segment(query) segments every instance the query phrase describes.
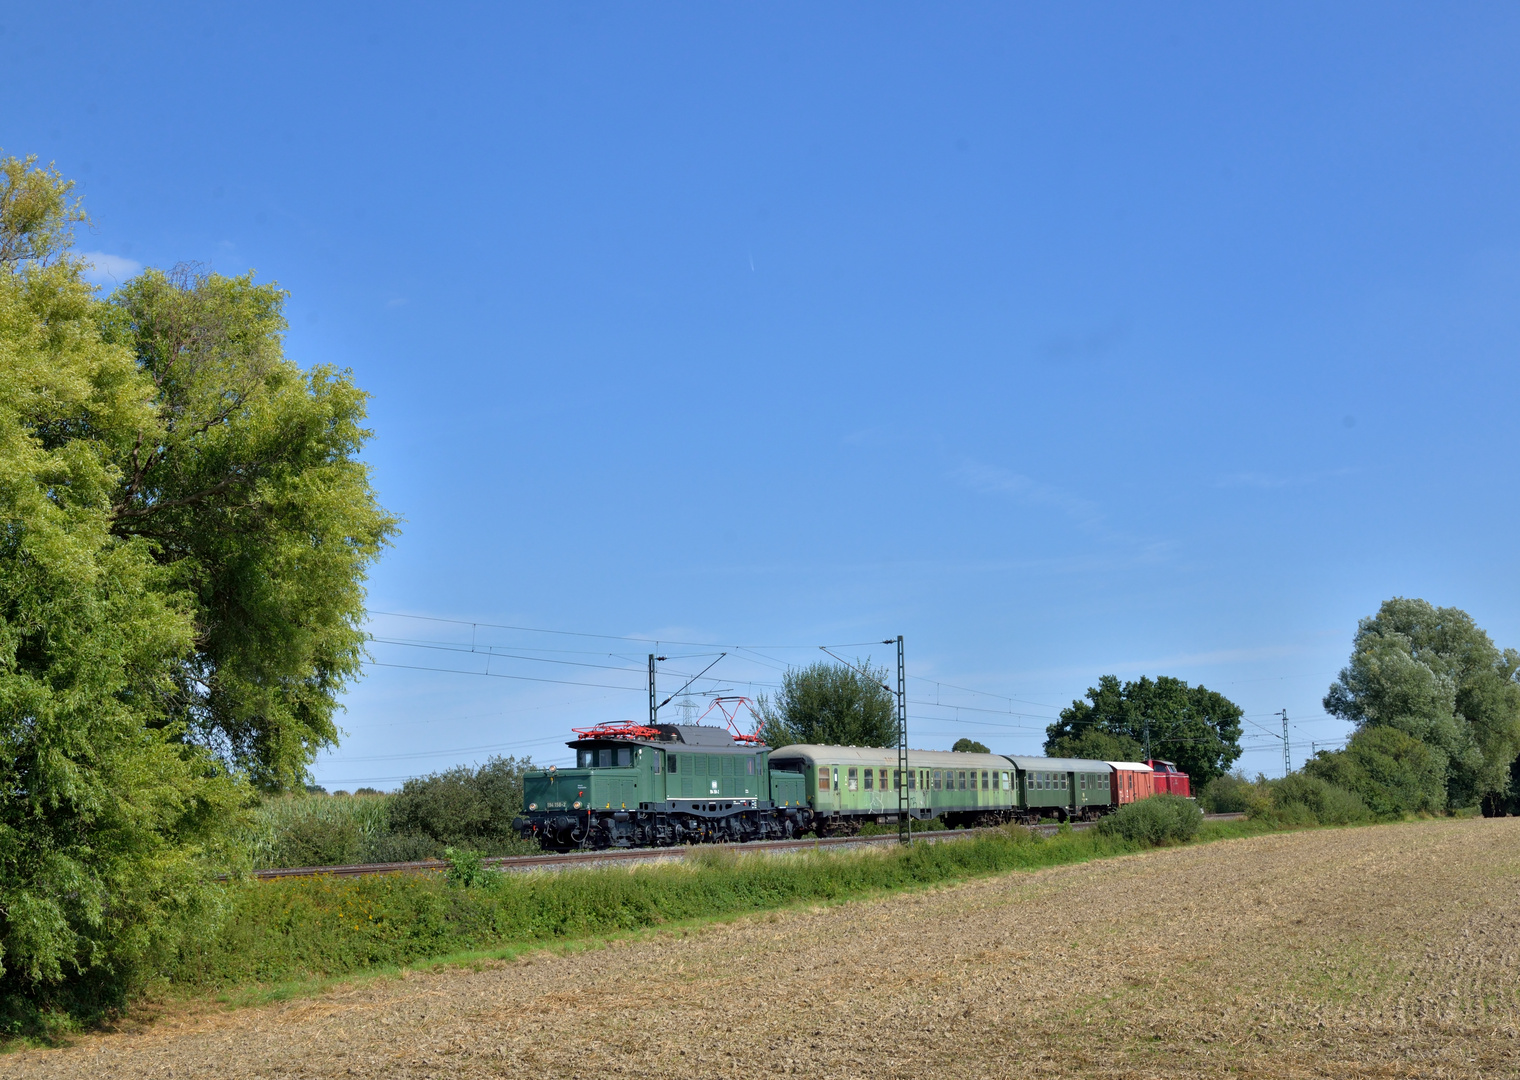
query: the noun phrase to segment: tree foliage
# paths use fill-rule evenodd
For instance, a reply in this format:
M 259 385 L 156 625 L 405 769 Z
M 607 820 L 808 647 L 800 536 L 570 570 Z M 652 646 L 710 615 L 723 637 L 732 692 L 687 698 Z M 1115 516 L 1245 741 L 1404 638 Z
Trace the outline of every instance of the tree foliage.
M 378 505 L 359 451 L 370 433 L 362 426 L 366 396 L 347 373 L 320 366 L 304 372 L 282 355 L 284 293 L 275 286 L 180 269 L 171 275 L 149 269 L 112 296 L 107 338 L 128 347 L 154 390 L 154 415 L 136 429 L 115 462 L 121 476 L 111 509 L 114 534 L 148 543 L 170 586 L 189 603 L 195 623 L 194 645 L 175 671 L 176 696 L 167 718 L 266 789 L 295 787 L 317 751 L 336 742 L 336 695 L 360 672 L 365 573 L 397 526 Z
M 1396 818 L 1409 813 L 1438 813 L 1446 807 L 1445 757 L 1429 745 L 1395 728 L 1376 726 L 1357 731 L 1344 750 L 1321 752 L 1305 764 L 1303 771 L 1354 793 L 1379 817 Z
M 1114 675 L 1104 675 L 1096 687 L 1087 689 L 1087 701 L 1077 700 L 1061 712 L 1059 720 L 1047 728 L 1046 753 L 1064 756 L 1086 756 L 1119 749 L 1143 749 L 1148 734 L 1152 757 L 1172 761 L 1199 786 L 1227 772 L 1240 755 L 1241 708 L 1219 693 L 1168 676 L 1121 683 Z M 1095 732 L 1109 739 L 1081 741 Z M 1116 737 L 1129 741 L 1119 745 L 1108 740 Z M 1122 760 L 1118 754 L 1108 760 Z
M 1498 797 L 1507 789 L 1510 766 L 1520 752 L 1520 652 L 1510 648 L 1501 652 L 1465 611 L 1455 608 L 1437 608 L 1422 599 L 1393 598 L 1383 603 L 1376 615 L 1360 620 L 1351 659 L 1323 699 L 1326 711 L 1355 723 L 1359 729 L 1386 727 L 1400 731 L 1431 748 L 1445 777 L 1447 799 L 1452 806 L 1471 806 L 1481 799 Z
M 869 659 L 857 664 L 868 676 L 843 665 L 820 662 L 801 668 L 789 668 L 783 676 L 783 684 L 773 700 L 763 694 L 756 703 L 761 719 L 757 732 L 771 747 L 798 744 L 873 746 L 896 746 L 897 724 L 895 697 L 884 685 L 889 674 L 883 669 L 872 669 Z
M 101 339 L 99 306 L 78 262 L 63 251 L 68 224 L 78 217 L 56 172 L 11 159 L 0 164 L 0 692 L 0 995 L 8 1013 L 0 1021 L 13 1030 L 42 998 L 84 1008 L 113 1004 L 125 993 L 150 957 L 169 947 L 173 914 L 197 903 L 198 858 L 215 844 L 220 823 L 239 801 L 236 786 L 204 751 L 182 741 L 182 729 L 163 721 L 174 663 L 190 646 L 194 633 L 189 608 L 166 582 L 147 542 L 112 533 L 112 506 L 121 477 L 112 462 L 133 429 L 153 423 L 152 405 L 129 351 Z
M 991 752 L 987 746 L 977 741 L 967 738 L 960 738 L 951 747 L 953 752 L 974 753 L 986 754 Z
M 1124 734 L 1114 734 L 1093 725 L 1087 725 L 1074 733 L 1047 740 L 1045 750 L 1050 756 L 1108 761 L 1141 761 L 1145 754 L 1141 743 Z

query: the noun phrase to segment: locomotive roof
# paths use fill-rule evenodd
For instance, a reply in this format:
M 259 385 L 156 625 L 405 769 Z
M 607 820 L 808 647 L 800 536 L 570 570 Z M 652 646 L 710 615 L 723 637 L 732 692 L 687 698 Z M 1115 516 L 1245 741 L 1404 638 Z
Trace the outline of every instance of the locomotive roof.
M 758 752 L 769 749 L 763 745 L 737 742 L 726 728 L 704 725 L 657 724 L 653 729 L 659 732 L 659 738 L 630 735 L 614 729 L 605 732 L 593 730 L 566 743 L 571 747 L 608 742 L 669 747 L 671 743 L 710 750 L 740 750 L 748 752 Z
M 844 764 L 895 765 L 897 761 L 896 747 L 861 747 L 818 744 L 791 744 L 771 751 L 771 761 L 800 758 L 814 764 Z M 1002 755 L 913 749 L 908 752 L 915 767 L 1008 768 L 1008 759 Z
M 1105 763 L 1115 769 L 1127 771 L 1136 771 L 1150 773 L 1154 772 L 1151 766 L 1142 763 L 1118 761 L 1109 761 Z
M 1024 771 L 1090 772 L 1107 772 L 1111 763 L 1099 760 L 1038 757 L 1010 756 L 1009 760 L 1013 761 L 1018 768 Z

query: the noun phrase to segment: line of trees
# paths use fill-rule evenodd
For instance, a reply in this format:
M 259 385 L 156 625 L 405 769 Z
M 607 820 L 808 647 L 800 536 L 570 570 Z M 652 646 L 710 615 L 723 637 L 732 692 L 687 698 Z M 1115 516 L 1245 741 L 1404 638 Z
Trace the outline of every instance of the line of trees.
M 89 219 L 58 170 L 12 157 L 0 160 L 0 1001 L 8 1014 L 49 1001 L 69 1008 L 116 1003 L 172 941 L 179 919 L 203 900 L 200 884 L 227 846 L 228 826 L 255 793 L 300 787 L 317 752 L 334 744 L 339 693 L 360 673 L 365 573 L 397 529 L 397 520 L 379 506 L 362 460 L 366 396 L 347 372 L 320 366 L 303 370 L 283 354 L 285 293 L 275 285 L 193 269 L 148 270 L 109 297 L 99 296 L 71 248 L 74 227 Z

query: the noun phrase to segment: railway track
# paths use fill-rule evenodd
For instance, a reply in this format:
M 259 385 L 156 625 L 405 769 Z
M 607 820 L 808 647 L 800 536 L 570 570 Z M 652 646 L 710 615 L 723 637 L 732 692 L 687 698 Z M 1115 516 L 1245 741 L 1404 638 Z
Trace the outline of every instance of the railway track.
M 896 843 L 899 837 L 893 833 L 881 835 L 749 842 L 741 844 L 686 846 L 665 848 L 609 849 L 552 854 L 490 857 L 482 860 L 483 866 L 508 872 L 561 869 L 570 867 L 682 860 L 689 851 L 711 850 L 720 847 L 747 853 L 779 852 Z M 259 880 L 322 876 L 346 877 L 398 873 L 436 873 L 448 870 L 448 863 L 440 860 L 259 870 L 252 875 Z M 957 839 L 987 831 L 983 829 L 925 831 L 913 834 L 915 839 L 933 842 Z M 1044 835 L 1053 835 L 1061 828 L 1056 823 L 1028 827 Z M 1243 814 L 1204 815 L 1206 820 L 1236 820 L 1244 818 Z M 1078 831 L 1090 828 L 1096 823 L 1077 822 L 1070 827 Z

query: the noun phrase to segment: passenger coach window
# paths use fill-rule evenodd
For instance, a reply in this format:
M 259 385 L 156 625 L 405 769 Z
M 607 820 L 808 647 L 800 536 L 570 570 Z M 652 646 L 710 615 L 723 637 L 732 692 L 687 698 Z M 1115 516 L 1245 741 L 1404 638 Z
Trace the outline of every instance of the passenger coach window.
M 828 769 L 826 766 L 817 770 L 817 781 L 819 790 L 830 790 Z
M 910 791 L 916 790 L 917 770 L 910 770 L 908 776 L 908 787 Z
M 963 770 L 958 772 L 958 790 L 967 790 L 967 772 Z
M 874 769 L 868 768 L 864 770 L 864 784 L 865 790 L 872 790 L 874 781 Z
M 850 767 L 847 772 L 848 790 L 853 791 L 858 791 L 858 769 L 854 767 Z
M 989 790 L 989 775 L 988 771 L 984 770 L 981 773 L 981 786 L 982 790 Z
M 931 773 L 931 790 L 940 790 L 942 786 L 942 774 L 940 770 L 933 770 Z

